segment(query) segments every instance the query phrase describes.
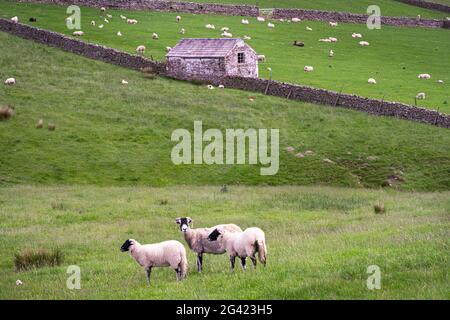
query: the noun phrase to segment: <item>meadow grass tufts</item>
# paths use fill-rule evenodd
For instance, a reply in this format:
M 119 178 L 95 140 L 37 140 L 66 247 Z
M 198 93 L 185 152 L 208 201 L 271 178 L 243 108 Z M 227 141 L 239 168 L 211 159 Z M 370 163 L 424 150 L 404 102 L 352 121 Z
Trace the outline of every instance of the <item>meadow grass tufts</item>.
M 64 255 L 60 249 L 54 249 L 50 250 L 39 248 L 41 249 L 25 249 L 20 252 L 15 254 L 14 261 L 15 268 L 17 272 L 25 271 L 34 268 L 38 268 L 48 266 L 58 266 L 62 264 L 64 259 Z

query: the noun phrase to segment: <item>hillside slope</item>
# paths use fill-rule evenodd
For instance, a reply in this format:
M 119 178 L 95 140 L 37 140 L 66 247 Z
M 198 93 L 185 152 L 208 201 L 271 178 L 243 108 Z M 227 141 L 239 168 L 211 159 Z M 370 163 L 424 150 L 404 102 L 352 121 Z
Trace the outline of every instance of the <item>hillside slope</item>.
M 450 188 L 450 135 L 448 130 L 401 120 L 371 116 L 359 112 L 308 104 L 234 90 L 207 90 L 206 87 L 162 78 L 148 79 L 141 73 L 87 59 L 5 34 L 0 32 L 0 79 L 14 77 L 18 80 L 15 86 L 0 86 L 0 105 L 11 104 L 15 109 L 15 116 L 10 120 L 0 122 L 0 184 L 7 185 L 22 183 L 30 184 L 163 185 L 194 184 L 320 184 L 361 187 L 379 187 L 390 177 L 394 176 L 405 180 L 397 185 L 401 189 L 442 190 Z M 192 131 L 194 120 L 202 120 L 204 128 L 280 128 L 280 170 L 276 176 L 260 176 L 259 167 L 246 165 L 174 166 L 170 158 L 171 149 L 176 144 L 169 140 L 174 129 L 183 128 Z M 56 125 L 56 130 L 36 129 L 35 124 L 41 118 Z M 295 153 L 312 150 L 314 155 L 303 158 L 294 157 Z M 290 153 L 284 151 L 287 146 L 293 146 L 296 152 Z M 334 164 L 324 163 L 325 157 L 334 160 Z M 128 86 L 121 85 L 122 78 L 130 81 Z
M 235 4 L 255 5 L 261 8 L 297 8 L 318 10 L 360 13 L 367 14 L 367 8 L 371 5 L 378 5 L 381 10 L 381 14 L 387 16 L 416 16 L 419 14 L 424 18 L 441 18 L 446 16 L 446 14 L 438 11 L 425 9 L 409 5 L 393 0 L 192 0 L 189 2 L 212 3 Z M 444 4 L 448 4 L 449 0 L 438 0 L 429 2 L 439 2 Z
M 81 27 L 85 34 L 81 39 L 87 41 L 134 53 L 138 45 L 144 44 L 146 48 L 145 56 L 160 60 L 164 59 L 167 46 L 172 47 L 182 38 L 209 37 L 216 38 L 221 36 L 220 28 L 224 26 L 229 27 L 234 37 L 249 36 L 253 39 L 247 41 L 258 53 L 266 56 L 268 62 L 259 64 L 260 77 L 269 78 L 268 66 L 273 69 L 273 79 L 294 83 L 298 83 L 368 97 L 414 104 L 416 95 L 420 92 L 426 92 L 426 99 L 417 101 L 419 106 L 435 109 L 445 113 L 450 113 L 450 59 L 444 59 L 450 50 L 450 30 L 438 29 L 393 27 L 383 26 L 381 30 L 368 30 L 365 24 L 341 24 L 336 28 L 331 28 L 326 22 L 306 21 L 299 23 L 283 23 L 275 21 L 275 29 L 268 29 L 265 23 L 257 22 L 255 18 L 250 18 L 250 25 L 242 25 L 240 17 L 183 14 L 180 24 L 175 21 L 176 13 L 115 10 L 108 11 L 112 16 L 109 23 L 105 23 L 98 9 L 81 7 Z M 65 23 L 66 7 L 62 6 L 0 2 L 0 16 L 7 18 L 18 15 L 22 22 L 46 29 L 70 35 L 74 31 L 67 28 Z M 364 40 L 370 43 L 370 47 L 362 47 L 357 43 L 362 39 L 352 39 L 352 32 L 362 33 Z M 137 19 L 139 23 L 135 25 L 129 25 L 119 17 L 120 14 Z M 338 43 L 322 43 L 319 38 L 337 37 Z M 416 78 L 419 73 L 429 73 L 432 77 L 429 81 Z M 305 65 L 314 66 L 314 72 L 306 73 L 302 70 Z M 305 47 L 301 48 L 292 45 L 294 40 L 305 42 Z M 368 78 L 376 78 L 377 84 L 372 86 L 367 83 Z M 205 24 L 215 24 L 216 30 L 205 29 Z M 151 36 L 154 31 L 159 35 L 159 40 L 152 40 Z M 27 22 L 30 16 L 38 19 L 36 23 Z M 329 57 L 330 48 L 334 50 L 334 58 Z M 187 31 L 184 35 L 179 32 L 182 27 Z M 310 26 L 314 31 L 305 31 L 306 26 Z M 444 80 L 445 84 L 438 84 L 437 79 Z M 90 21 L 96 21 L 96 26 L 91 26 Z M 122 37 L 117 36 L 118 31 L 122 32 Z M 103 23 L 103 29 L 98 28 Z

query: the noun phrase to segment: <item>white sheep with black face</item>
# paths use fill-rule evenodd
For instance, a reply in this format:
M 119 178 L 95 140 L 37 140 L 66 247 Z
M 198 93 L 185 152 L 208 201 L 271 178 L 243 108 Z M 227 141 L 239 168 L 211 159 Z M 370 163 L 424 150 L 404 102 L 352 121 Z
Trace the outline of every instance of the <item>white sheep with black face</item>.
M 145 269 L 147 273 L 147 278 L 150 285 L 150 276 L 153 267 L 170 267 L 174 269 L 176 273 L 176 279 L 179 281 L 186 277 L 188 266 L 185 247 L 178 241 L 171 240 L 153 244 L 148 244 L 142 245 L 134 239 L 127 239 L 120 249 L 123 252 L 129 251 L 131 256 L 135 259 L 137 263 Z
M 209 228 L 191 228 L 190 226 L 194 221 L 189 217 L 185 217 L 183 218 L 176 218 L 176 223 L 180 226 L 180 230 L 183 234 L 186 241 L 190 249 L 197 254 L 197 268 L 198 272 L 202 272 L 203 262 L 203 253 L 216 254 L 222 254 L 226 251 L 222 241 L 218 241 L 212 242 L 208 240 L 208 235 L 214 230 L 219 227 L 222 227 L 230 233 L 237 232 L 242 232 L 241 228 L 234 224 L 225 224 L 219 225 Z
M 220 241 L 222 242 L 229 257 L 232 271 L 234 270 L 235 258 L 238 257 L 241 259 L 241 265 L 243 269 L 246 269 L 246 258 L 249 257 L 252 261 L 254 267 L 256 268 L 256 253 L 258 253 L 259 260 L 265 267 L 267 260 L 267 247 L 264 233 L 260 228 L 254 227 L 248 228 L 242 232 L 230 232 L 223 227 L 219 226 L 210 233 L 207 239 L 212 242 Z

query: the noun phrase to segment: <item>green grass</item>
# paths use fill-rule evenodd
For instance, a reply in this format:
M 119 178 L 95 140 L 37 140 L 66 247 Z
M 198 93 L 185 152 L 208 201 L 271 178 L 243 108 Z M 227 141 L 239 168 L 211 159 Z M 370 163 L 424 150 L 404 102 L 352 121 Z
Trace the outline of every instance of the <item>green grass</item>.
M 204 86 L 157 77 L 150 81 L 144 74 L 81 57 L 0 32 L 0 79 L 15 76 L 18 83 L 14 86 L 0 86 L 0 105 L 11 104 L 15 109 L 15 114 L 10 120 L 0 122 L 1 155 L 0 160 L 0 184 L 93 184 L 105 186 L 120 185 L 148 185 L 152 186 L 222 184 L 308 185 L 321 184 L 340 186 L 380 188 L 389 176 L 396 175 L 404 180 L 395 187 L 406 190 L 448 190 L 450 186 L 450 137 L 448 129 L 391 118 L 370 116 L 364 113 L 325 106 L 315 105 L 236 90 L 209 90 Z M 169 139 L 174 129 L 183 128 L 192 131 L 194 120 L 203 120 L 203 128 L 280 128 L 280 170 L 275 176 L 261 176 L 258 165 L 216 165 L 206 166 L 190 165 L 174 166 L 169 155 L 176 144 Z M 56 125 L 56 131 L 35 128 L 37 120 L 43 118 L 45 127 L 49 122 Z M 312 150 L 314 155 L 297 159 L 295 153 Z M 296 148 L 292 154 L 284 150 L 289 146 Z M 324 163 L 325 157 L 334 160 L 334 164 Z M 128 86 L 121 85 L 122 78 L 130 81 Z M 250 95 L 256 99 L 253 103 L 248 100 Z
M 448 283 L 450 193 L 407 193 L 314 187 L 231 187 L 229 193 L 220 193 L 217 187 L 189 187 L 153 188 L 125 187 L 121 188 L 79 187 L 41 187 L 18 186 L 0 189 L 0 274 L 0 299 L 351 299 L 449 299 Z M 227 257 L 206 255 L 204 261 L 204 273 L 198 274 L 195 270 L 195 255 L 188 250 L 190 268 L 187 279 L 179 284 L 175 280 L 175 272 L 166 268 L 156 268 L 152 274 L 152 285 L 148 288 L 145 273 L 129 255 L 118 250 L 127 238 L 134 238 L 146 244 L 176 238 L 186 245 L 174 221 L 177 216 L 192 216 L 196 228 L 226 222 L 234 222 L 244 228 L 256 225 L 265 230 L 269 251 L 267 267 L 244 272 L 239 268 L 231 275 Z M 66 257 L 63 265 L 56 267 L 45 267 L 22 272 L 14 272 L 14 253 L 25 247 L 48 248 L 57 245 Z M 66 286 L 68 265 L 78 265 L 81 269 L 81 290 L 68 290 Z M 381 290 L 368 290 L 366 286 L 368 265 L 378 265 L 381 269 Z M 386 215 L 374 214 L 373 204 L 380 201 L 386 205 Z M 65 210 L 52 210 L 52 200 L 65 203 Z M 160 199 L 168 199 L 168 205 L 159 205 Z M 24 283 L 20 286 L 14 285 L 18 278 Z
M 267 56 L 267 63 L 261 63 L 259 67 L 261 77 L 268 78 L 267 66 L 272 68 L 274 79 L 369 97 L 414 104 L 416 95 L 420 92 L 426 92 L 426 100 L 419 100 L 418 105 L 450 114 L 450 99 L 448 87 L 450 83 L 450 59 L 444 59 L 450 50 L 450 32 L 444 29 L 384 27 L 380 30 L 369 31 L 365 25 L 341 24 L 336 28 L 329 27 L 327 23 L 306 21 L 299 24 L 275 22 L 276 28 L 272 30 L 252 18 L 250 25 L 241 25 L 239 17 L 182 14 L 183 18 L 181 23 L 175 23 L 176 13 L 135 12 L 110 10 L 114 17 L 103 29 L 89 25 L 91 20 L 97 21 L 97 25 L 103 22 L 98 9 L 82 8 L 82 25 L 85 35 L 82 39 L 133 53 L 138 45 L 145 44 L 147 48 L 146 56 L 159 60 L 164 59 L 166 46 L 174 46 L 183 36 L 178 32 L 182 26 L 188 31 L 183 37 L 220 37 L 220 27 L 229 26 L 234 36 L 241 37 L 248 34 L 253 39 L 247 42 L 260 54 Z M 0 16 L 7 17 L 18 15 L 26 24 L 31 16 L 37 17 L 38 22 L 32 25 L 71 35 L 72 31 L 65 27 L 65 7 L 31 4 L 18 4 L 10 2 L 0 2 Z M 358 46 L 359 39 L 350 38 L 353 32 L 363 33 L 364 39 L 372 44 L 368 47 Z M 133 26 L 127 24 L 119 18 L 119 13 L 138 19 L 139 23 Z M 333 44 L 318 43 L 318 39 L 331 36 L 336 37 L 339 41 Z M 431 73 L 432 80 L 424 80 L 416 78 L 419 73 Z M 302 48 L 292 46 L 293 40 L 305 41 L 306 46 Z M 311 73 L 302 72 L 305 65 L 314 66 L 315 71 Z M 217 30 L 209 30 L 204 27 L 208 23 L 215 23 Z M 161 38 L 157 41 L 150 39 L 152 32 L 157 32 Z M 372 77 L 378 81 L 377 85 L 368 85 L 367 80 Z M 335 54 L 334 58 L 328 58 L 329 49 L 334 49 Z M 306 26 L 313 27 L 313 32 L 304 31 Z M 438 79 L 444 80 L 445 84 L 437 84 Z M 120 29 L 122 37 L 115 35 Z
M 445 17 L 446 13 L 412 6 L 393 0 L 308 0 L 213 0 L 193 0 L 193 2 L 213 3 L 234 4 L 239 4 L 256 5 L 261 8 L 296 8 L 346 12 L 367 14 L 367 8 L 371 5 L 378 5 L 381 10 L 381 14 L 385 16 L 416 16 L 419 14 L 424 18 L 440 18 Z M 439 0 L 445 4 L 450 2 L 447 0 Z

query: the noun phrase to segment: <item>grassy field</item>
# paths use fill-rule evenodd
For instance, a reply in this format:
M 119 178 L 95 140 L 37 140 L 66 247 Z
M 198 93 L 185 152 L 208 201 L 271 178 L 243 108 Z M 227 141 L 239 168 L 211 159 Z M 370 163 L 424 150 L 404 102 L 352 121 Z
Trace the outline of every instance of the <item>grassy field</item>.
M 0 299 L 120 299 L 344 299 L 449 299 L 449 231 L 450 193 L 405 193 L 317 187 L 233 187 L 228 194 L 220 193 L 217 187 L 183 187 L 159 188 L 39 187 L 20 186 L 0 189 Z M 266 231 L 269 255 L 267 267 L 244 271 L 238 269 L 231 275 L 227 256 L 205 256 L 203 275 L 196 274 L 195 255 L 188 251 L 190 270 L 186 281 L 176 284 L 174 271 L 167 269 L 156 269 L 152 274 L 153 286 L 147 286 L 145 273 L 128 254 L 119 252 L 120 245 L 129 237 L 148 243 L 171 239 L 184 241 L 174 221 L 177 216 L 192 216 L 196 227 L 206 226 L 232 221 L 245 228 L 256 224 Z M 25 248 L 59 248 L 64 255 L 64 263 L 58 267 L 46 267 L 18 273 L 14 271 L 13 258 L 15 253 Z M 381 290 L 368 290 L 366 286 L 366 270 L 369 265 L 378 265 L 381 270 Z M 68 265 L 78 265 L 81 269 L 81 290 L 66 289 L 67 269 Z M 386 204 L 387 214 L 376 215 L 372 206 L 379 201 Z M 161 199 L 168 199 L 168 205 L 159 205 Z M 14 285 L 17 278 L 23 282 L 22 286 Z
M 247 42 L 260 54 L 267 56 L 267 62 L 259 65 L 261 77 L 269 77 L 267 67 L 273 68 L 273 79 L 297 83 L 375 98 L 414 104 L 416 95 L 420 92 L 426 92 L 426 100 L 419 100 L 418 105 L 450 113 L 450 99 L 448 86 L 450 82 L 450 60 L 444 58 L 450 50 L 450 34 L 448 30 L 422 28 L 406 28 L 384 27 L 380 30 L 369 31 L 365 25 L 341 24 L 336 28 L 330 28 L 327 23 L 306 21 L 299 24 L 275 22 L 276 26 L 273 30 L 251 18 L 251 25 L 241 25 L 239 17 L 183 14 L 182 23 L 175 23 L 175 13 L 111 11 L 114 16 L 109 24 L 103 23 L 98 9 L 82 8 L 82 28 L 85 33 L 83 40 L 102 44 L 132 53 L 138 45 L 145 44 L 147 48 L 145 55 L 159 60 L 164 59 L 166 46 L 173 46 L 183 37 L 220 37 L 220 27 L 229 26 L 234 36 L 241 37 L 248 35 L 253 38 Z M 38 22 L 33 25 L 71 35 L 72 31 L 65 27 L 65 7 L 30 4 L 18 4 L 10 2 L 0 2 L 0 16 L 7 17 L 18 15 L 26 24 L 31 16 L 37 17 Z M 350 38 L 353 32 L 362 33 L 365 40 L 372 44 L 368 47 L 358 46 L 359 39 Z M 138 19 L 139 23 L 133 26 L 127 24 L 119 18 L 119 13 Z M 338 43 L 321 43 L 318 39 L 332 36 L 338 38 Z M 431 73 L 432 80 L 423 80 L 416 78 L 419 73 Z M 305 48 L 292 47 L 293 40 L 305 41 Z M 91 20 L 105 24 L 103 29 L 89 25 Z M 315 70 L 311 73 L 302 72 L 305 65 L 314 66 Z M 203 27 L 208 23 L 216 24 L 217 30 L 210 30 Z M 152 32 L 157 32 L 161 38 L 157 41 L 150 39 Z M 378 81 L 377 85 L 368 85 L 367 80 L 372 77 Z M 178 32 L 183 26 L 187 32 L 184 36 Z M 331 48 L 335 54 L 333 58 L 327 57 Z M 306 26 L 313 27 L 313 32 L 304 31 Z M 123 37 L 116 36 L 117 31 L 122 31 Z M 444 80 L 445 84 L 437 84 L 438 79 Z
M 445 17 L 445 13 L 437 11 L 425 9 L 408 5 L 394 0 L 308 0 L 213 0 L 193 0 L 193 2 L 218 3 L 231 4 L 241 4 L 256 5 L 262 8 L 298 8 L 320 10 L 359 13 L 367 14 L 367 8 L 371 5 L 378 5 L 381 10 L 381 14 L 387 16 L 416 16 L 419 14 L 425 18 L 440 18 Z M 448 0 L 439 0 L 434 2 L 448 3 Z
M 402 180 L 395 187 L 407 190 L 450 190 L 450 136 L 447 129 L 390 118 L 370 116 L 364 113 L 298 102 L 235 90 L 209 90 L 205 87 L 162 78 L 148 79 L 141 73 L 91 60 L 5 34 L 0 32 L 0 49 L 2 56 L 0 67 L 0 79 L 15 76 L 18 83 L 14 86 L 0 86 L 0 105 L 11 104 L 15 109 L 15 115 L 11 120 L 0 122 L 0 137 L 2 152 L 0 159 L 0 184 L 49 184 L 146 185 L 159 186 L 183 184 L 268 184 L 272 185 L 293 184 L 307 185 L 318 184 L 358 187 L 381 187 L 388 177 L 395 176 Z M 257 165 L 174 166 L 169 156 L 175 143 L 170 141 L 172 131 L 178 128 L 185 128 L 192 132 L 194 120 L 202 120 L 204 128 L 280 128 L 280 170 L 276 176 L 261 176 Z M 49 122 L 56 124 L 56 132 L 34 128 L 39 118 L 44 119 L 46 126 Z M 295 153 L 312 150 L 314 155 L 297 159 Z M 289 146 L 296 148 L 292 154 L 284 150 Z M 122 78 L 129 81 L 128 87 L 121 84 Z M 324 163 L 325 158 L 331 159 L 335 164 Z M 250 102 L 248 96 L 253 96 L 255 100 Z
M 0 299 L 449 299 L 450 221 L 450 135 L 448 129 L 325 106 L 308 104 L 231 89 L 209 90 L 203 85 L 156 77 L 81 57 L 0 32 L 0 80 L 15 76 L 17 83 L 13 86 L 0 85 L 0 106 L 11 105 L 14 109 L 13 117 L 0 123 Z M 181 216 L 191 216 L 196 228 L 233 221 L 243 228 L 258 226 L 266 232 L 269 253 L 267 267 L 230 273 L 227 256 L 206 256 L 202 275 L 195 272 L 195 255 L 188 250 L 190 269 L 186 281 L 176 283 L 174 272 L 166 268 L 153 270 L 151 287 L 147 286 L 145 273 L 128 254 L 118 251 L 123 242 L 130 237 L 147 244 L 172 239 L 184 241 L 174 219 Z M 202 120 L 204 128 L 280 128 L 280 170 L 276 176 L 261 176 L 257 165 L 173 165 L 169 155 L 175 143 L 169 140 L 174 129 L 183 128 L 191 131 L 195 120 Z M 138 31 L 133 39 L 125 37 L 134 30 L 125 24 L 123 44 L 116 39 L 112 21 L 110 32 L 86 31 L 86 39 L 131 51 L 138 42 L 156 31 L 162 36 L 160 42 L 151 42 L 149 54 L 162 55 L 166 35 L 175 42 L 173 14 L 135 13 Z M 0 6 L 0 16 L 10 16 L 14 10 L 21 16 L 36 15 L 40 26 L 59 31 L 65 31 L 56 19 L 65 20 L 60 7 L 12 5 L 2 2 Z M 15 270 L 15 255 L 26 250 L 57 253 L 63 264 L 20 271 Z M 381 269 L 381 290 L 367 290 L 367 267 L 375 264 Z M 67 290 L 67 268 L 72 264 L 81 268 L 81 290 Z M 199 36 L 205 32 L 201 26 L 213 16 L 182 16 Z M 428 32 L 442 35 L 439 30 L 391 29 L 400 32 Z M 381 203 L 386 209 L 385 214 L 376 214 L 373 207 Z M 398 179 L 391 188 L 381 188 L 387 179 Z M 83 8 L 88 21 L 99 13 Z M 216 25 L 228 23 L 230 18 L 214 17 Z M 440 73 L 448 76 L 447 61 L 442 61 Z M 294 154 L 312 150 L 314 155 L 298 158 Z M 44 119 L 45 128 L 36 129 L 38 119 Z M 46 130 L 48 122 L 56 125 L 56 131 Z M 219 192 L 222 184 L 228 184 L 229 192 Z M 162 30 L 152 30 L 154 19 Z M 289 145 L 296 149 L 292 153 L 285 151 Z M 232 28 L 242 28 L 237 20 Z M 130 83 L 121 85 L 122 78 Z

